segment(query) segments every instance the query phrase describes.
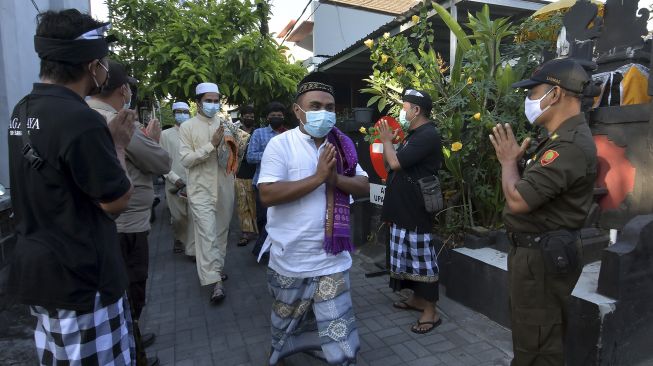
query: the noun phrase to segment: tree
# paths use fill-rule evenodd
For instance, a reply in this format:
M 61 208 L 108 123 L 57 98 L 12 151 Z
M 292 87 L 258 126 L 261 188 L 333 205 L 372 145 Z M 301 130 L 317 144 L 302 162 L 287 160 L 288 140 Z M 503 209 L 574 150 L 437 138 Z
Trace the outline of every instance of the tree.
M 230 105 L 254 104 L 258 109 L 273 99 L 288 103 L 295 92 L 297 84 L 306 72 L 302 65 L 290 63 L 284 55 L 285 48 L 277 45 L 271 38 L 266 29 L 269 16 L 269 6 L 265 0 L 189 0 L 184 2 L 176 0 L 107 0 L 113 28 L 112 33 L 119 39 L 114 50 L 118 58 L 127 64 L 133 74 L 140 82 L 139 96 L 152 95 L 160 99 L 193 100 L 195 84 L 208 81 L 217 83 Z

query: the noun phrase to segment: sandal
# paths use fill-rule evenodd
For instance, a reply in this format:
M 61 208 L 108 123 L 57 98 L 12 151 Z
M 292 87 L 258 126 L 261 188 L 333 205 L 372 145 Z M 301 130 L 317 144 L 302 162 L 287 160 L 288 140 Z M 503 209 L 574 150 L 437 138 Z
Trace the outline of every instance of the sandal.
M 440 318 L 436 321 L 429 321 L 421 322 L 418 320 L 416 325 L 412 325 L 414 326 L 410 328 L 413 333 L 420 334 L 425 334 L 430 332 L 435 328 L 442 324 L 442 319 Z M 422 325 L 430 325 L 428 324 L 433 325 L 429 328 L 427 329 L 423 329 L 416 328 Z
M 245 237 L 241 237 L 238 243 L 237 242 L 237 246 L 241 247 L 246 246 L 247 246 L 249 242 L 249 238 Z
M 228 280 L 228 275 L 224 273 L 221 273 L 221 279 L 223 282 L 227 280 Z
M 404 300 L 397 302 L 393 303 L 393 307 L 402 310 L 410 310 L 414 311 L 421 312 L 424 310 L 419 308 L 418 308 L 409 304 L 408 303 L 406 300 Z

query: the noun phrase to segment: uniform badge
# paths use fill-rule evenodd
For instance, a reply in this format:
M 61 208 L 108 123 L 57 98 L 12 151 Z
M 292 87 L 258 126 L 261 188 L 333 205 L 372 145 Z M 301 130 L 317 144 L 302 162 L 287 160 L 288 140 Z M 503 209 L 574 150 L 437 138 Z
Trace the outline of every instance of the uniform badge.
M 541 159 L 540 162 L 542 166 L 544 166 L 548 165 L 554 161 L 558 158 L 559 154 L 557 151 L 553 150 L 548 150 L 543 154 Z

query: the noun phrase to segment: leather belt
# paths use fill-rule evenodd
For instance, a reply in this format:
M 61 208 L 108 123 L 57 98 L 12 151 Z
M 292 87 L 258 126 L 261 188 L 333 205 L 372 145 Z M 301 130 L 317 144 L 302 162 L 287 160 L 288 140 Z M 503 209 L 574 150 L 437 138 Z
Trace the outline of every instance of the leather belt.
M 509 232 L 507 234 L 509 241 L 513 246 L 518 247 L 531 248 L 535 248 L 539 249 L 541 245 L 545 238 L 549 235 L 559 235 L 560 231 L 553 231 L 549 232 L 533 233 Z M 563 229 L 563 230 L 579 239 L 580 234 L 578 230 L 568 230 Z
M 516 247 L 533 248 L 540 248 L 540 244 L 543 237 L 544 237 L 545 233 L 526 233 L 512 232 L 508 232 L 507 235 L 509 240 L 512 245 Z

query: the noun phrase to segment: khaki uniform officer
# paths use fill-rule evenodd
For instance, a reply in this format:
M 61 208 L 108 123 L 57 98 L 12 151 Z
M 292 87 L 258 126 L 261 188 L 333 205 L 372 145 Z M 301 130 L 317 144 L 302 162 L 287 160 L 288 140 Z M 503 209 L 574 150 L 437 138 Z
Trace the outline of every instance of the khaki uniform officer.
M 502 186 L 506 201 L 504 221 L 512 245 L 508 257 L 509 287 L 514 356 L 511 366 L 564 365 L 564 338 L 567 321 L 567 303 L 582 270 L 582 263 L 579 231 L 582 227 L 591 205 L 597 165 L 596 150 L 590 130 L 580 109 L 583 92 L 589 87 L 590 79 L 581 65 L 571 59 L 559 59 L 546 62 L 529 79 L 513 84 L 515 88 L 529 89 L 525 104 L 525 114 L 530 122 L 546 129 L 549 137 L 539 144 L 534 155 L 529 157 L 521 177 L 517 165 L 529 143 L 528 139 L 519 147 L 509 125 L 497 125 L 490 136 L 502 168 Z

